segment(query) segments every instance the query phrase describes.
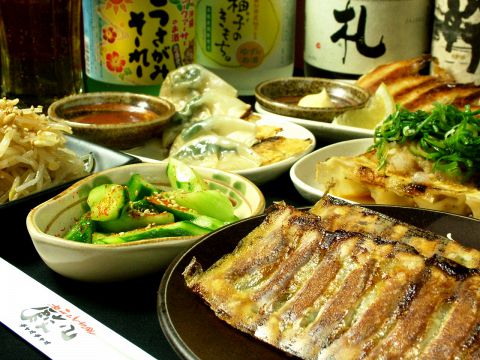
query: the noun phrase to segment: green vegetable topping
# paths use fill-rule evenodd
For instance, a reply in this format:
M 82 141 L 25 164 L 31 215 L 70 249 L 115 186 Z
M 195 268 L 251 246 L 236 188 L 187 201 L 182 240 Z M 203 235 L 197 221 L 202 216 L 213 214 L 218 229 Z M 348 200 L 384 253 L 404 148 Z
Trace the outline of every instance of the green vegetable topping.
M 480 168 L 480 118 L 476 117 L 480 114 L 480 110 L 471 111 L 469 105 L 465 106 L 465 111 L 461 110 L 452 105 L 436 103 L 433 110 L 429 113 L 421 110 L 412 112 L 397 106 L 397 111 L 386 118 L 382 124 L 375 129 L 374 136 L 374 143 L 369 150 L 376 149 L 379 162 L 379 169 L 384 168 L 387 161 L 388 143 L 406 144 L 413 154 L 434 162 L 434 170 L 442 171 L 452 178 L 456 178 L 466 181 L 470 180 Z

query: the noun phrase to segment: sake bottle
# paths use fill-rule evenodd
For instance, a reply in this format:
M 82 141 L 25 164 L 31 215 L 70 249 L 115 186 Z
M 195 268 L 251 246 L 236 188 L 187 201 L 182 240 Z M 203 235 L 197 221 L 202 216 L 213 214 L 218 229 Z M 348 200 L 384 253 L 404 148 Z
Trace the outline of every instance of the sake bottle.
M 197 0 L 195 14 L 195 62 L 205 67 L 215 73 L 237 89 L 240 95 L 253 95 L 255 87 L 261 81 L 278 77 L 291 76 L 293 72 L 294 60 L 294 47 L 296 2 L 292 0 L 245 0 L 236 2 L 227 0 Z
M 472 82 L 478 84 L 480 83 L 480 1 L 476 0 L 435 0 L 434 20 L 432 42 L 432 54 L 438 61 L 432 68 L 432 73 L 439 72 L 437 65 L 444 70 L 447 70 L 454 78 L 456 82 L 463 83 L 467 83 Z
M 125 91 L 158 95 L 160 87 L 168 72 L 193 61 L 194 33 L 194 2 L 178 0 L 162 1 L 149 0 L 133 1 L 83 0 L 85 70 L 86 88 L 87 92 L 98 91 Z
M 372 0 L 368 1 L 360 0 L 306 0 L 305 9 L 305 25 L 304 70 L 306 75 L 329 78 L 336 78 L 355 79 L 377 66 L 385 63 L 414 57 L 430 51 L 431 15 L 432 8 L 429 0 Z

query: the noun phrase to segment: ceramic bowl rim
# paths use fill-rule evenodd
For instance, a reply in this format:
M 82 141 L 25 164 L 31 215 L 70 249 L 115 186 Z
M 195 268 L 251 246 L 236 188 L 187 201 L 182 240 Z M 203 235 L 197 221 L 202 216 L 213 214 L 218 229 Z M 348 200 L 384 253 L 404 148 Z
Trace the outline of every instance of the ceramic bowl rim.
M 64 123 L 73 128 L 82 129 L 96 129 L 100 130 L 121 129 L 135 128 L 153 126 L 157 124 L 164 124 L 175 114 L 176 110 L 175 105 L 170 101 L 164 97 L 128 92 L 103 91 L 103 92 L 80 93 L 67 96 L 60 99 L 52 103 L 48 108 L 48 116 L 51 120 Z M 149 102 L 163 105 L 166 109 L 165 113 L 159 114 L 155 112 L 157 116 L 153 119 L 146 121 L 131 123 L 103 124 L 81 123 L 66 119 L 58 115 L 57 112 L 59 108 L 68 104 L 71 102 L 81 101 L 83 99 L 101 99 L 106 97 L 119 98 L 132 98 Z M 92 102 L 92 104 L 99 104 L 103 103 L 101 100 L 97 102 Z M 111 104 L 113 101 L 109 101 Z
M 41 210 L 57 200 L 74 192 L 85 183 L 88 183 L 91 179 L 107 175 L 110 173 L 131 168 L 140 167 L 166 167 L 166 162 L 161 163 L 142 163 L 130 164 L 119 167 L 111 168 L 88 176 L 76 182 L 57 195 L 38 205 L 29 211 L 26 219 L 27 229 L 31 238 L 34 243 L 39 242 L 71 249 L 85 249 L 102 251 L 106 251 L 126 249 L 133 247 L 145 248 L 156 247 L 160 244 L 169 245 L 183 245 L 190 242 L 194 242 L 203 236 L 192 236 L 165 238 L 154 238 L 119 244 L 94 244 L 78 242 L 64 239 L 57 236 L 45 233 L 37 224 L 35 220 Z M 257 193 L 259 200 L 258 205 L 253 210 L 249 217 L 260 214 L 264 211 L 266 203 L 265 198 L 262 192 L 252 181 L 240 175 L 232 173 L 228 173 L 229 176 L 247 183 Z M 200 168 L 211 174 L 218 172 L 225 173 L 216 169 L 204 168 Z M 192 168 L 197 169 L 200 167 L 193 167 Z
M 282 77 L 263 81 L 256 85 L 255 94 L 257 101 L 268 110 L 275 111 L 275 107 L 283 110 L 314 113 L 320 113 L 341 112 L 362 107 L 364 106 L 370 97 L 368 91 L 352 83 L 349 83 L 341 80 L 312 77 L 305 77 L 294 76 L 290 77 Z M 363 94 L 364 98 L 363 101 L 353 105 L 338 107 L 327 107 L 321 108 L 300 106 L 292 104 L 286 104 L 276 100 L 264 94 L 264 88 L 268 85 L 270 86 L 277 83 L 281 84 L 288 81 L 301 82 L 314 82 L 331 84 L 335 84 L 345 89 L 353 89 L 357 92 Z
M 373 138 L 359 138 L 357 139 L 352 139 L 333 143 L 318 149 L 308 154 L 293 165 L 289 172 L 290 178 L 294 186 L 299 192 L 309 194 L 308 196 L 320 198 L 325 194 L 325 190 L 313 186 L 305 181 L 299 174 L 299 168 L 303 167 L 305 163 L 317 158 L 319 153 L 329 152 L 329 151 L 348 147 L 356 149 L 359 148 L 366 150 L 373 142 Z M 350 203 L 359 203 L 352 200 L 346 199 L 330 194 L 333 198 L 338 198 Z M 361 153 L 361 149 L 360 151 L 357 153 Z

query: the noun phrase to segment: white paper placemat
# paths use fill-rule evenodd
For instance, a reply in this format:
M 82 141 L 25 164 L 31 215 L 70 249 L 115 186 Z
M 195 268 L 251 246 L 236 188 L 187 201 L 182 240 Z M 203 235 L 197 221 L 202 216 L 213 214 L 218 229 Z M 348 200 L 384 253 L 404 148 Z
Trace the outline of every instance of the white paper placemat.
M 152 356 L 93 318 L 46 287 L 7 262 L 0 258 L 0 321 L 32 345 L 52 359 L 154 359 Z

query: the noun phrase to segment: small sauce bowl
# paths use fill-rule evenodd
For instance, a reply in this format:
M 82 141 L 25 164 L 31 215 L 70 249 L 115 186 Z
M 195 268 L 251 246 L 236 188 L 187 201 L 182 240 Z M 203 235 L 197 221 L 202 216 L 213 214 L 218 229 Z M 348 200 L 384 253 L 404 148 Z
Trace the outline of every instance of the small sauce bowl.
M 65 123 L 71 127 L 75 136 L 116 149 L 128 149 L 142 144 L 147 140 L 160 134 L 175 113 L 175 106 L 167 100 L 162 98 L 148 95 L 122 92 L 95 92 L 68 96 L 53 103 L 48 110 L 48 116 L 54 121 Z
M 346 111 L 363 107 L 370 97 L 369 93 L 365 90 L 353 84 L 338 80 L 308 77 L 288 77 L 269 80 L 260 83 L 256 86 L 255 93 L 257 102 L 267 111 L 281 115 L 310 120 L 326 122 L 331 122 L 337 116 Z M 325 88 L 334 106 L 335 107 L 305 107 L 297 105 L 299 100 L 306 95 L 320 93 Z

